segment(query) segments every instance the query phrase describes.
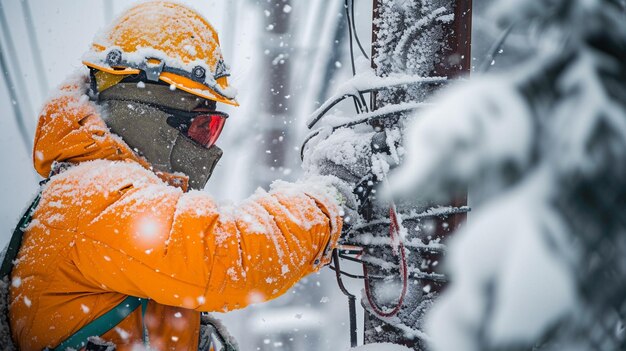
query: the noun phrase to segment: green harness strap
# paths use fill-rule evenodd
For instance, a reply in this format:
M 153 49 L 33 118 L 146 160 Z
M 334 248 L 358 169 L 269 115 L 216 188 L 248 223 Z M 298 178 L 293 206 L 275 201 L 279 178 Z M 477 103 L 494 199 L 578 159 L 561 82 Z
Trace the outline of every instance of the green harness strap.
M 86 345 L 90 336 L 100 336 L 106 333 L 125 319 L 129 315 L 141 305 L 142 311 L 143 337 L 144 346 L 148 344 L 148 335 L 144 320 L 148 299 L 144 299 L 132 296 L 127 296 L 121 303 L 98 318 L 83 327 L 51 351 L 61 351 L 70 348 L 78 350 Z M 31 221 L 35 209 L 39 203 L 41 196 L 40 191 L 20 220 L 13 233 L 0 268 L 0 279 L 9 278 L 17 255 L 22 244 L 24 232 Z
M 145 313 L 148 300 L 132 296 L 127 296 L 121 303 L 98 318 L 83 327 L 51 351 L 63 351 L 69 348 L 79 350 L 86 346 L 89 337 L 94 336 L 101 336 L 113 328 L 117 325 L 141 305 L 142 311 L 142 320 Z M 144 331 L 143 335 L 144 341 L 144 345 L 147 341 L 147 330 L 144 323 Z
M 13 233 L 6 251 L 0 270 L 0 278 L 9 277 L 13 267 L 13 263 L 16 258 L 22 243 L 24 231 L 29 224 L 32 218 L 32 215 L 40 200 L 41 196 L 41 192 L 40 191 L 20 220 Z

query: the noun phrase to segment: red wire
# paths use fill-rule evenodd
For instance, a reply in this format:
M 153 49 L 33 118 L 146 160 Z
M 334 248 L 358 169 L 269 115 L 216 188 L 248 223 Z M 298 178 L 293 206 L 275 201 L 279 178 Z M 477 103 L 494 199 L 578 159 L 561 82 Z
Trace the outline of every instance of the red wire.
M 372 296 L 369 285 L 369 279 L 366 264 L 363 264 L 364 275 L 365 279 L 365 288 L 366 296 L 373 312 L 380 317 L 393 317 L 400 311 L 406 294 L 408 282 L 406 258 L 402 240 L 399 240 L 400 267 L 403 285 L 401 294 L 397 304 L 391 311 L 385 312 L 376 304 Z M 390 214 L 390 234 L 391 242 L 393 243 L 399 233 L 400 227 L 393 203 L 389 210 Z M 394 254 L 397 254 L 394 249 Z

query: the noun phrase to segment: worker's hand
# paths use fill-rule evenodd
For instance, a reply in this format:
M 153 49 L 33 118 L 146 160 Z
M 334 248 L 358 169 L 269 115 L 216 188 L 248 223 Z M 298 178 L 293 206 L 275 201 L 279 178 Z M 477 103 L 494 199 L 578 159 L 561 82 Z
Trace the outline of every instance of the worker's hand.
M 360 219 L 358 212 L 358 201 L 354 191 L 354 185 L 334 176 L 328 176 L 329 182 L 336 191 L 336 199 L 342 210 L 341 216 L 343 217 L 344 226 L 351 225 Z
M 304 151 L 303 167 L 306 174 L 315 175 L 332 175 L 353 186 L 357 184 L 367 175 L 371 173 L 372 157 L 373 153 L 371 143 L 374 132 L 361 133 L 349 128 L 344 128 L 334 131 L 322 131 L 308 142 Z
M 322 132 L 307 144 L 304 154 L 303 167 L 308 176 L 320 175 L 329 176 L 332 185 L 337 191 L 337 200 L 343 209 L 344 225 L 350 225 L 359 221 L 358 208 L 359 202 L 355 193 L 355 189 L 364 179 L 372 174 L 372 159 L 373 153 L 372 141 L 376 133 L 372 131 L 366 132 L 359 132 L 353 129 L 346 128 L 326 133 Z

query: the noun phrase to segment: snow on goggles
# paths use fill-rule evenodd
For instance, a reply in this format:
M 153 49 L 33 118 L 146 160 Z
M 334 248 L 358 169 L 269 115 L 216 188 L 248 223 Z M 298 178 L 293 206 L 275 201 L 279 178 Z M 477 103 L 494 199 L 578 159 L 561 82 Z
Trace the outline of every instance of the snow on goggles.
M 175 110 L 158 107 L 163 111 L 171 115 L 166 120 L 168 125 L 175 128 L 192 140 L 205 147 L 209 148 L 215 144 L 221 133 L 225 124 L 228 114 L 219 111 L 199 110 L 187 112 L 188 111 Z

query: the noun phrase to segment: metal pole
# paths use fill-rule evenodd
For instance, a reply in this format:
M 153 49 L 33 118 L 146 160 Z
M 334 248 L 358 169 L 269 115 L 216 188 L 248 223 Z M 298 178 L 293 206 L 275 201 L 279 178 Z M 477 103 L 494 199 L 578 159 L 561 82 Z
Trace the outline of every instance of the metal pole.
M 36 74 L 39 85 L 39 90 L 42 98 L 46 97 L 48 89 L 48 84 L 45 72 L 40 48 L 37 39 L 37 37 L 31 10 L 27 0 L 20 1 L 24 13 L 29 43 L 35 65 Z
M 27 128 L 24 123 L 24 119 L 20 105 L 17 101 L 17 97 L 11 75 L 9 74 L 8 67 L 6 61 L 4 48 L 0 41 L 0 69 L 2 69 L 3 75 L 5 79 L 7 86 L 7 90 L 9 94 L 10 103 L 13 107 L 15 117 L 19 133 L 26 150 L 27 154 L 31 152 L 32 145 L 31 144 L 29 134 Z
M 261 101 L 262 111 L 259 120 L 259 126 L 262 131 L 262 139 L 263 144 L 259 149 L 259 158 L 263 165 L 258 175 L 261 186 L 266 187 L 275 179 L 283 177 L 282 169 L 288 165 L 288 156 L 291 152 L 286 148 L 290 144 L 288 131 L 291 127 L 288 114 L 289 108 L 291 65 L 290 54 L 292 50 L 290 28 L 291 0 L 273 0 L 266 3 L 264 7 L 265 13 L 263 47 L 265 61 L 263 66 L 267 73 L 267 79 L 260 83 L 265 85 L 263 89 L 264 95 Z
M 405 6 L 394 6 L 394 0 L 373 0 L 372 65 L 378 75 L 383 77 L 393 73 L 417 75 L 428 77 L 442 76 L 452 79 L 469 73 L 471 61 L 470 47 L 471 43 L 471 0 L 450 0 L 444 1 L 422 0 L 416 8 L 411 9 Z M 427 345 L 420 331 L 424 314 L 446 284 L 439 280 L 427 280 L 411 275 L 409 283 L 408 301 L 403 304 L 392 324 L 365 309 L 364 343 L 390 342 L 407 346 L 416 350 L 427 350 Z M 444 242 L 466 217 L 463 213 L 433 218 L 416 223 L 420 230 L 408 234 L 418 237 L 427 244 L 431 242 Z M 401 90 L 379 92 L 371 97 L 372 109 L 408 101 L 419 102 L 429 97 L 440 85 L 433 85 Z M 443 252 L 435 250 L 409 252 L 408 259 L 409 266 L 418 267 L 422 273 L 436 273 Z M 397 259 L 385 247 L 366 247 L 366 252 L 390 262 Z M 377 237 L 389 237 L 389 227 L 379 226 L 370 233 Z M 390 274 L 379 267 L 368 265 L 368 270 L 375 274 Z M 390 283 L 379 279 L 369 284 L 372 290 Z M 399 323 L 418 332 L 411 335 L 397 327 Z M 466 204 L 466 196 L 453 202 L 451 206 L 462 206 Z M 436 204 L 412 209 L 421 212 Z M 440 38 L 427 33 L 444 33 Z M 379 24 L 386 27 L 384 32 L 379 31 Z M 400 212 L 404 212 L 410 208 L 399 208 Z M 395 126 L 381 125 L 383 129 Z
M 6 44 L 6 48 L 0 44 L 0 65 L 7 83 L 7 87 L 13 107 L 19 132 L 28 153 L 32 151 L 32 141 L 33 137 L 30 132 L 31 128 L 24 115 L 30 115 L 26 96 L 26 92 L 21 81 L 23 78 L 16 55 L 15 48 L 4 12 L 4 8 L 0 1 L 0 29 L 4 36 L 4 40 Z M 14 82 L 11 73 L 14 71 L 17 78 Z M 9 67 L 12 62 L 13 66 Z M 20 102 L 25 100 L 25 103 Z
M 325 101 L 331 91 L 330 86 L 332 79 L 338 70 L 336 64 L 343 56 L 344 41 L 346 37 L 346 29 L 347 21 L 342 17 L 338 17 L 336 13 L 331 13 L 332 18 L 336 18 L 336 26 L 331 44 L 330 54 L 327 61 L 320 87 L 318 90 L 316 98 L 320 102 Z

